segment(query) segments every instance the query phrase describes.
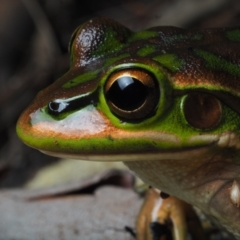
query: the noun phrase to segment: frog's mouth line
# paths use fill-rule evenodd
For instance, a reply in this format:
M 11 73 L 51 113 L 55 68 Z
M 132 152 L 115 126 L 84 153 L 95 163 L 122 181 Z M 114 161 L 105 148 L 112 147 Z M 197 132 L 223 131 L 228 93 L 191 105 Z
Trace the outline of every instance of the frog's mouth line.
M 95 161 L 109 162 L 126 161 L 131 161 L 152 160 L 169 160 L 167 159 L 176 160 L 198 158 L 208 154 L 210 150 L 215 143 L 202 147 L 194 148 L 195 149 L 175 150 L 162 152 L 150 153 L 139 153 L 121 154 L 100 154 L 96 155 L 92 154 L 76 154 L 56 152 L 41 150 L 40 151 L 48 155 L 61 158 L 65 158 L 82 160 Z
M 204 155 L 208 156 L 210 151 L 216 146 L 217 146 L 217 142 L 213 142 L 209 144 L 204 146 L 191 148 L 186 148 L 181 150 L 177 149 L 167 150 L 151 153 L 139 153 L 119 154 L 121 153 L 116 154 L 112 153 L 108 154 L 85 154 L 67 153 L 55 152 L 43 150 L 39 150 L 45 154 L 61 158 L 65 158 L 82 160 L 95 161 L 100 161 L 104 162 L 104 161 L 108 162 L 108 161 L 112 162 L 123 161 L 129 161 L 164 160 L 177 160 L 188 159 L 190 160 L 194 158 L 200 158 L 204 157 Z
M 227 148 L 231 148 L 236 150 L 240 150 L 240 139 L 238 135 L 232 132 L 225 132 L 219 135 L 203 135 L 195 136 L 189 139 L 189 147 L 185 147 L 179 148 L 174 147 L 171 149 L 153 152 L 142 152 L 120 153 L 113 153 L 115 152 L 107 153 L 98 153 L 94 154 L 88 153 L 69 153 L 58 151 L 51 151 L 40 149 L 39 150 L 45 154 L 57 157 L 83 160 L 96 161 L 130 161 L 153 160 L 176 160 L 202 158 L 209 155 L 213 151 L 220 151 Z M 197 143 L 202 142 L 202 146 L 193 142 Z

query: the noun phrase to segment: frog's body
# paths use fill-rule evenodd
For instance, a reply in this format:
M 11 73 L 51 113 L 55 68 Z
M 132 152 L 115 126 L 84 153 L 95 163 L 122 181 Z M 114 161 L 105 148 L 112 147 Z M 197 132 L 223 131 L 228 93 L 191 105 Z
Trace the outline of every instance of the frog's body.
M 39 94 L 34 101 L 18 120 L 17 133 L 25 143 L 46 153 L 56 156 L 68 156 L 81 159 L 113 161 L 123 161 L 147 183 L 197 206 L 215 218 L 240 239 L 240 210 L 237 206 L 239 196 L 229 198 L 234 180 L 238 181 L 240 170 L 240 34 L 240 28 L 220 29 L 210 29 L 194 31 L 171 27 L 158 27 L 136 33 L 109 19 L 96 18 L 80 26 L 73 36 L 70 46 L 71 54 L 71 67 L 69 72 Z

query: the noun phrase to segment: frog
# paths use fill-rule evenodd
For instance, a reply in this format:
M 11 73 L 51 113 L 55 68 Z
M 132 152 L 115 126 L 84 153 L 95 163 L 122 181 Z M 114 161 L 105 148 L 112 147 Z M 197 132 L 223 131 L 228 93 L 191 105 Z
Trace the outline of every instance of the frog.
M 239 189 L 240 155 L 240 33 L 239 27 L 199 29 L 186 29 L 168 26 L 159 26 L 136 32 L 111 19 L 104 17 L 96 17 L 80 25 L 72 35 L 69 46 L 70 56 L 70 68 L 68 72 L 39 93 L 33 101 L 21 115 L 17 123 L 16 130 L 19 137 L 25 144 L 46 154 L 59 157 L 93 161 L 121 161 L 147 184 L 165 193 L 178 198 L 200 209 L 240 240 L 240 200 Z

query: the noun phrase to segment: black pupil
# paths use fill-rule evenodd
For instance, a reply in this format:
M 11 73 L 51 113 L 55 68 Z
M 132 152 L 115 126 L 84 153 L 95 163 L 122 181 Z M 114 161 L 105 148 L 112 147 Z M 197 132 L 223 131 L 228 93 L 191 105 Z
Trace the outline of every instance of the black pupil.
M 108 96 L 110 101 L 117 107 L 123 110 L 127 111 L 131 111 L 136 109 L 140 107 L 144 102 L 147 96 L 148 92 L 148 88 L 140 81 L 134 78 L 127 76 L 123 76 L 125 77 L 121 77 L 114 82 L 108 91 Z

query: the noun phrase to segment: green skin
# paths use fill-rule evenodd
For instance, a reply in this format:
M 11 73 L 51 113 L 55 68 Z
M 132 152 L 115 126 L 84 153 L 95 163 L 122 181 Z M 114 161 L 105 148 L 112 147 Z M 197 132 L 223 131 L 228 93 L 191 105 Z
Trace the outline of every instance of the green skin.
M 23 142 L 32 147 L 51 155 L 58 156 L 69 156 L 81 159 L 112 161 L 123 161 L 143 179 L 148 183 L 199 207 L 215 218 L 240 239 L 240 231 L 237 227 L 240 223 L 240 211 L 229 197 L 229 190 L 234 180 L 238 181 L 240 144 L 240 32 L 239 28 L 221 29 L 210 29 L 193 31 L 172 27 L 158 27 L 135 33 L 110 19 L 98 18 L 85 23 L 78 28 L 73 35 L 70 43 L 71 61 L 71 67 L 68 73 L 44 90 L 39 93 L 33 102 L 20 117 L 17 126 L 17 133 Z M 126 69 L 141 69 L 150 73 L 156 80 L 160 92 L 158 103 L 151 113 L 137 121 L 128 121 L 118 116 L 109 106 L 107 97 L 104 90 L 108 80 L 114 73 Z M 222 105 L 219 120 L 213 126 L 206 128 L 197 127 L 189 122 L 184 111 L 185 98 L 192 92 L 206 93 L 216 97 Z M 79 99 L 84 103 L 81 107 L 56 115 L 49 113 L 48 103 L 57 99 L 68 101 Z M 224 183 L 218 184 L 219 166 L 214 166 L 207 171 L 212 171 L 207 184 L 202 180 L 207 177 L 205 165 L 214 158 L 222 164 L 223 168 L 228 167 L 227 173 L 222 173 L 221 179 Z M 190 186 L 185 183 L 179 184 L 182 179 L 191 179 L 200 167 L 199 176 Z M 181 164 L 188 164 L 192 166 L 179 173 Z M 169 168 L 179 174 L 178 178 L 168 172 Z M 149 163 L 155 165 L 155 169 L 145 170 Z M 205 201 L 199 201 L 199 187 Z M 158 178 L 152 179 L 149 175 L 157 172 Z M 173 183 L 166 183 L 170 178 Z

